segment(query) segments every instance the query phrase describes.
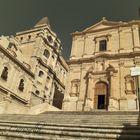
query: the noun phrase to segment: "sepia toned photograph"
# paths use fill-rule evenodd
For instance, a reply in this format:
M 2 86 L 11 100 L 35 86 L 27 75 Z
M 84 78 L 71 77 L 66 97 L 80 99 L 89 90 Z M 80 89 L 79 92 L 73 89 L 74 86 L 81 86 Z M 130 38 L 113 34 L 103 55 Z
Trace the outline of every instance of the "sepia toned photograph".
M 140 140 L 140 0 L 48 0 L 0 0 L 0 140 Z

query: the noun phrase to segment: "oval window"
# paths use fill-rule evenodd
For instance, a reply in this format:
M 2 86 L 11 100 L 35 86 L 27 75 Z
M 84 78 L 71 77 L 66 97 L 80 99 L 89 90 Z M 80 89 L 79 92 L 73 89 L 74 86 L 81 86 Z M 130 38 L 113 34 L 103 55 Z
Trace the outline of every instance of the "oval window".
M 46 49 L 45 48 L 44 53 L 43 55 L 47 58 L 49 58 L 50 54 L 50 52 Z
M 52 37 L 48 35 L 47 38 L 50 43 L 54 42 L 53 41 Z

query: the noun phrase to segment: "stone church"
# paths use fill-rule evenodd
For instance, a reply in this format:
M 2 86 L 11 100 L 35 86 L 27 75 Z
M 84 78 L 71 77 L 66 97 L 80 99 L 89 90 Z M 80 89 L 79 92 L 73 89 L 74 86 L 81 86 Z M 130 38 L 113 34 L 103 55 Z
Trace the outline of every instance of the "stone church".
M 131 68 L 140 67 L 140 20 L 135 20 L 128 22 L 119 22 L 109 21 L 105 18 L 96 24 L 80 32 L 77 31 L 72 34 L 72 46 L 70 59 L 66 62 L 62 56 L 62 47 L 61 42 L 57 36 L 52 30 L 47 17 L 44 17 L 32 28 L 28 30 L 16 33 L 16 36 L 1 36 L 0 39 L 0 113 L 37 114 L 47 111 L 58 111 L 62 110 L 67 111 L 83 111 L 106 110 L 110 111 L 127 110 L 139 110 L 138 94 L 138 87 L 137 78 L 131 74 Z
M 65 96 L 63 104 L 63 109 L 70 111 L 84 111 L 105 110 L 114 111 L 123 110 L 138 110 L 139 106 L 137 93 L 138 85 L 136 81 L 136 77 L 131 75 L 130 69 L 134 67 L 140 67 L 140 20 L 134 20 L 129 22 L 125 22 L 119 21 L 120 22 L 108 21 L 105 17 L 101 21 L 92 26 L 87 28 L 81 32 L 75 31 L 77 32 L 72 33 L 72 46 L 70 58 L 67 62 L 69 66 L 69 70 L 67 76 L 68 77 L 66 87 Z
M 42 18 L 34 27 L 28 30 L 22 32 L 18 32 L 15 36 L 1 36 L 0 39 L 0 113 L 16 113 L 20 114 L 21 113 L 36 114 L 41 113 L 48 110 L 52 110 L 54 111 L 62 109 L 62 106 L 64 95 L 66 80 L 66 75 L 68 70 L 68 66 L 62 56 L 62 47 L 61 42 L 57 36 L 52 30 L 47 17 Z

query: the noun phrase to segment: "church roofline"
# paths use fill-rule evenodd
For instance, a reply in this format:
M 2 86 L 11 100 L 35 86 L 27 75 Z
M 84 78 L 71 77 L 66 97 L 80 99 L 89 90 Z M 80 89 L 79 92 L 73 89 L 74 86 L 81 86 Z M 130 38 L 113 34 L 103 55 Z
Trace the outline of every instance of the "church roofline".
M 28 30 L 19 32 L 16 33 L 16 37 L 21 36 L 26 34 L 30 34 L 30 33 L 42 31 L 46 29 L 53 37 L 55 37 L 58 42 L 58 43 L 62 43 L 61 42 L 56 33 L 55 33 L 47 27 L 45 26 L 44 25 L 41 29 L 41 27 L 37 28 L 39 27 L 32 28 Z
M 72 36 L 79 35 L 83 35 L 87 33 L 89 33 L 101 31 L 109 29 L 112 29 L 120 27 L 124 27 L 131 26 L 135 24 L 138 24 L 136 25 L 140 26 L 140 20 L 133 20 L 129 22 L 125 22 L 119 21 L 115 22 L 117 21 L 109 21 L 103 18 L 102 20 L 95 24 L 87 28 L 82 31 L 78 31 L 71 33 Z M 101 24 L 104 25 L 109 25 L 111 26 L 106 28 L 100 29 L 98 29 L 90 31 L 90 29 L 99 25 Z
M 41 31 L 42 30 L 47 29 L 48 32 L 55 37 L 57 36 L 56 33 L 54 33 L 51 29 L 51 32 L 49 28 L 45 26 L 40 26 L 42 27 L 37 27 L 29 29 L 29 30 L 18 32 L 17 31 L 16 36 L 18 36 L 26 34 L 33 32 Z

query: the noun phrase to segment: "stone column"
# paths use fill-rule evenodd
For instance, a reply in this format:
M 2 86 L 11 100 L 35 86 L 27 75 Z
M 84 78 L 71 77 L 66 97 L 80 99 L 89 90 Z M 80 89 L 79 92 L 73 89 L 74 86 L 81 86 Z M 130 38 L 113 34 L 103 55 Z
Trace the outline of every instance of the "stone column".
M 73 59 L 71 58 L 75 57 L 75 50 L 77 38 L 75 37 L 73 37 L 72 40 L 72 45 L 70 58 Z
M 138 30 L 138 26 L 137 25 L 133 25 L 132 28 L 132 32 L 134 44 L 134 48 L 139 46 L 140 47 L 139 35 Z
M 51 89 L 51 93 L 50 97 L 49 102 L 52 106 L 53 103 L 53 99 L 55 92 L 55 84 L 53 82 Z
M 120 61 L 119 66 L 120 70 L 119 68 L 119 74 L 120 78 L 119 76 L 120 90 L 120 96 L 124 98 L 125 96 L 125 91 L 124 93 L 125 89 L 125 85 L 124 87 L 125 82 L 124 75 L 124 61 Z
M 93 107 L 92 93 L 92 84 L 93 86 L 92 79 L 92 74 L 88 73 L 86 81 L 87 86 L 86 84 L 86 88 L 85 96 L 84 100 L 83 111 L 89 111 L 94 108 Z
M 93 50 L 94 48 L 93 56 L 97 51 L 97 47 L 96 49 L 97 45 L 97 41 L 96 36 L 93 41 L 94 43 L 94 47 Z
M 127 101 L 125 91 L 125 86 L 124 71 L 124 61 L 122 60 L 120 60 L 119 65 L 119 89 L 120 87 L 119 91 L 120 95 L 120 99 L 118 100 L 120 100 L 119 105 L 120 103 L 119 107 L 121 107 L 118 109 L 123 110 L 125 110 L 127 107 Z
M 115 87 L 114 83 L 116 82 L 114 79 L 114 74 L 111 70 L 110 75 L 110 82 L 109 80 L 110 84 L 109 82 L 110 86 L 110 97 L 114 97 L 115 96 L 114 91 L 114 87 Z
M 88 99 L 92 99 L 92 84 L 93 86 L 92 75 L 90 73 L 88 76 L 88 92 L 87 97 Z
M 109 97 L 109 105 L 108 103 L 109 107 L 108 105 L 108 110 L 118 110 L 119 109 L 118 102 L 116 94 L 117 94 L 116 91 L 116 87 L 118 87 L 116 81 L 115 77 L 116 77 L 114 72 L 112 71 L 110 71 L 110 75 L 108 76 L 110 76 L 109 83 L 109 90 L 110 94 L 109 92 L 110 95 L 108 95 Z

